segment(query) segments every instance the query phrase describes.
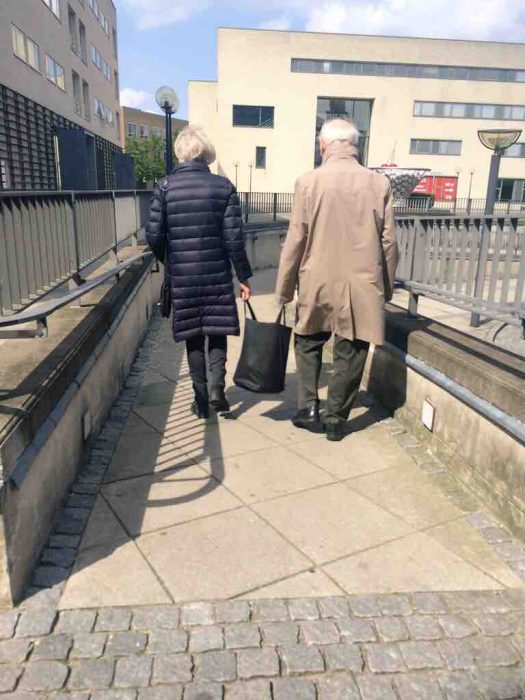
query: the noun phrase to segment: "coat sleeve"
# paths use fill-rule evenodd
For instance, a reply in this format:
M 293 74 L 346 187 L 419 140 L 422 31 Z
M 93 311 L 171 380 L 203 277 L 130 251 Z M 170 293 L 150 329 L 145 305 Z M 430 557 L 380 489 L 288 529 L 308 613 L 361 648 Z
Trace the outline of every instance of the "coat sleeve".
M 398 261 L 398 247 L 396 239 L 393 199 L 391 187 L 389 185 L 386 195 L 384 221 L 382 235 L 382 240 L 385 288 L 385 297 L 386 301 L 390 301 L 393 295 L 394 289 L 395 277 Z
M 298 272 L 306 247 L 308 232 L 308 222 L 306 202 L 306 197 L 303 184 L 298 180 L 295 187 L 294 200 L 288 232 L 281 255 L 276 287 L 276 297 L 280 306 L 290 303 L 293 299 L 298 282 Z
M 148 219 L 145 228 L 147 240 L 156 258 L 163 262 L 165 258 L 166 250 L 167 233 L 164 195 L 158 183 L 154 189 L 150 203 Z
M 246 252 L 242 224 L 242 214 L 239 199 L 234 187 L 228 200 L 224 215 L 223 228 L 223 235 L 224 243 L 228 256 L 232 263 L 237 277 L 240 282 L 246 282 L 253 274 L 251 268 Z

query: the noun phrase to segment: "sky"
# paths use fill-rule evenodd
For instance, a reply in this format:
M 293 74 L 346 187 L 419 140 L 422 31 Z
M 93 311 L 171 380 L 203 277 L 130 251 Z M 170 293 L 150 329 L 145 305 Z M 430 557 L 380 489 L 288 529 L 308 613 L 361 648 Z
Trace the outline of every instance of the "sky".
M 169 85 L 177 91 L 181 104 L 177 117 L 187 118 L 187 80 L 216 80 L 216 33 L 219 26 L 405 36 L 414 36 L 516 42 L 525 42 L 525 0 L 114 0 L 118 11 L 119 47 L 119 66 L 122 104 L 157 112 L 154 98 L 155 90 L 161 85 Z

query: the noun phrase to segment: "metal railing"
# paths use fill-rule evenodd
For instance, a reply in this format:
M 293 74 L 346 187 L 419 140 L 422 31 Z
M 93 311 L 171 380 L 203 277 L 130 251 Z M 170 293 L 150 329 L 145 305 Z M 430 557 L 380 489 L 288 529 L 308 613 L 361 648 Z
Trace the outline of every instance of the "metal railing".
M 397 284 L 410 292 L 409 314 L 416 315 L 419 295 L 428 296 L 471 312 L 471 326 L 479 325 L 480 316 L 502 320 L 525 328 L 525 231 L 518 229 L 518 217 L 397 217 L 396 222 L 396 232 L 400 253 L 400 259 L 396 276 Z
M 396 203 L 395 208 L 396 215 L 418 214 L 425 215 L 452 215 L 463 214 L 468 216 L 485 215 L 486 200 L 482 198 L 458 198 L 454 200 L 435 200 L 429 197 L 412 197 Z M 276 221 L 278 214 L 287 214 L 291 212 L 293 204 L 294 193 L 281 193 L 239 192 L 244 219 L 247 223 L 252 215 L 269 215 Z M 501 201 L 495 203 L 494 214 L 499 215 L 515 215 L 525 217 L 525 202 L 519 201 Z
M 458 214 L 473 215 L 485 215 L 486 199 L 482 198 L 458 198 L 454 200 L 441 200 L 424 197 L 412 197 L 395 205 L 396 214 L 429 214 L 444 215 L 449 214 L 454 215 Z M 512 215 L 525 216 L 525 202 L 519 201 L 497 201 L 494 207 L 494 214 L 499 215 Z
M 11 314 L 22 310 L 69 280 L 82 283 L 82 270 L 112 253 L 117 258 L 118 250 L 137 234 L 145 223 L 150 197 L 149 191 L 114 191 L 0 192 L 0 315 Z
M 277 215 L 290 213 L 292 209 L 294 194 L 290 193 L 239 192 L 239 196 L 244 220 L 247 224 L 251 216 L 258 215 L 270 215 L 274 222 L 277 220 Z

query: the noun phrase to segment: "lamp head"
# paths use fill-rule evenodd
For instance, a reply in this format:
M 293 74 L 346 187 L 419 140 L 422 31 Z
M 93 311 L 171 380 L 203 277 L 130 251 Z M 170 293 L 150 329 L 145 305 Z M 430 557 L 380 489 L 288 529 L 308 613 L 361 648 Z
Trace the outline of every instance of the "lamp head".
M 494 151 L 502 151 L 513 145 L 519 138 L 522 132 L 520 129 L 487 129 L 478 131 L 478 137 L 482 144 L 487 148 Z
M 155 97 L 157 103 L 160 108 L 173 114 L 177 111 L 180 105 L 179 99 L 175 90 L 168 86 L 160 86 L 156 92 Z

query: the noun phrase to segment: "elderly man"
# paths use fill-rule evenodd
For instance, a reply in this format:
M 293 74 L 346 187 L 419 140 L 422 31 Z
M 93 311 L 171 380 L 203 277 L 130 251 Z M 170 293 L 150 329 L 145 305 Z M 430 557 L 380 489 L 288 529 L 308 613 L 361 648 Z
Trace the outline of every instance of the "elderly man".
M 328 440 L 337 441 L 345 436 L 345 424 L 358 392 L 370 343 L 381 344 L 384 340 L 384 302 L 392 297 L 398 253 L 394 235 L 393 203 L 388 179 L 361 166 L 357 159 L 359 134 L 355 126 L 346 120 L 336 119 L 325 123 L 319 137 L 323 165 L 298 179 L 288 235 L 282 251 L 276 291 L 279 303 L 283 305 L 291 302 L 298 287 L 297 320 L 295 331 L 295 347 L 299 385 L 298 412 L 293 420 L 295 426 L 315 432 L 326 431 Z M 319 412 L 318 387 L 322 364 L 323 347 L 334 333 L 333 372 L 329 381 L 327 405 L 322 421 Z

